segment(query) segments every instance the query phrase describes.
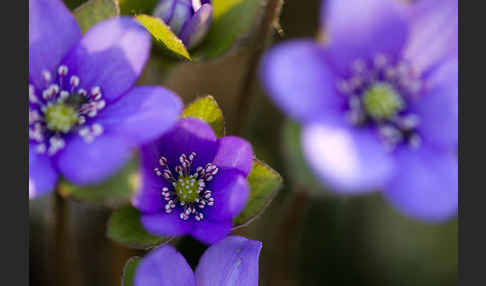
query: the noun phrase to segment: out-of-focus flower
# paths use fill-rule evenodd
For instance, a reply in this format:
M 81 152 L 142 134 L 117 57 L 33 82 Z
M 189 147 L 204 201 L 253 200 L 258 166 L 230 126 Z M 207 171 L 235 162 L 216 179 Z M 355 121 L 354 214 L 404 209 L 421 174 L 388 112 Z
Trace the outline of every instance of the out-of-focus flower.
M 173 126 L 177 121 L 183 106 L 181 101 L 175 94 L 161 87 L 132 87 L 140 74 L 149 55 L 150 45 L 150 35 L 137 23 L 131 19 L 123 17 L 109 20 L 97 24 L 83 36 L 75 19 L 60 0 L 29 0 L 29 195 L 30 199 L 54 189 L 59 173 L 75 184 L 89 184 L 98 182 L 111 175 L 121 167 L 130 156 L 132 148 L 154 139 Z
M 250 240 L 239 236 L 230 236 L 209 247 L 202 256 L 194 273 L 184 257 L 171 246 L 167 245 L 155 250 L 149 254 L 139 264 L 136 271 L 134 281 L 134 286 L 212 286 L 216 285 L 225 286 L 231 286 L 235 285 L 246 286 L 258 286 L 259 257 L 262 246 L 262 242 Z
M 172 32 L 180 38 L 184 44 L 189 49 L 193 48 L 200 44 L 209 30 L 212 22 L 212 17 L 213 9 L 211 4 L 211 0 L 160 0 L 154 11 L 154 15 L 162 20 L 171 27 Z
M 457 0 L 423 0 L 412 6 L 394 0 L 328 0 L 323 10 L 322 18 L 327 41 L 324 46 L 308 40 L 293 41 L 278 46 L 267 54 L 262 64 L 261 77 L 270 96 L 283 110 L 303 125 L 301 141 L 304 155 L 314 171 L 323 182 L 339 193 L 354 194 L 383 189 L 385 197 L 397 208 L 408 216 L 432 222 L 442 221 L 456 215 L 458 187 L 458 163 L 456 158 L 458 129 Z
M 246 179 L 252 167 L 253 159 L 253 153 L 251 145 L 241 138 L 228 136 L 217 139 L 215 133 L 209 125 L 201 120 L 193 118 L 184 118 L 173 129 L 154 142 L 142 147 L 141 154 L 141 164 L 142 176 L 140 189 L 132 200 L 132 204 L 142 212 L 141 221 L 144 227 L 150 232 L 157 235 L 174 236 L 189 234 L 201 241 L 207 243 L 212 243 L 223 238 L 231 231 L 233 218 L 239 214 L 247 202 L 249 194 L 249 187 Z

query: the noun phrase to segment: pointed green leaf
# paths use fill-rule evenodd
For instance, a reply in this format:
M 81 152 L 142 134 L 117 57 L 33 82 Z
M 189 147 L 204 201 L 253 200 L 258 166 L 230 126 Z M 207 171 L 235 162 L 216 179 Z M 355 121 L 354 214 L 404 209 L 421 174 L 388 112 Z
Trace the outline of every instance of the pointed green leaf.
M 121 13 L 124 15 L 151 14 L 159 0 L 118 0 L 121 9 Z
M 240 215 L 234 219 L 234 223 L 235 227 L 241 226 L 247 224 L 261 213 L 270 203 L 275 196 L 277 192 L 282 186 L 283 182 L 281 177 L 277 172 L 267 165 L 255 158 L 252 169 L 247 179 L 250 187 L 250 196 L 247 205 Z
M 109 179 L 99 185 L 86 187 L 75 186 L 66 181 L 61 181 L 59 185 L 59 191 L 62 196 L 71 198 L 77 200 L 96 204 L 100 204 L 109 207 L 116 207 L 128 203 L 139 181 L 139 172 L 138 168 L 139 164 L 137 159 L 133 159 L 125 165 L 121 171 Z
M 191 60 L 191 58 L 186 48 L 182 42 L 171 30 L 169 26 L 164 23 L 161 19 L 147 15 L 139 15 L 135 17 L 150 33 L 153 37 L 157 45 L 170 56 L 174 56 L 180 58 Z
M 219 56 L 226 52 L 235 45 L 236 41 L 243 38 L 248 35 L 252 28 L 254 28 L 263 13 L 263 9 L 267 0 L 213 0 L 213 22 L 209 31 L 202 44 L 191 53 L 194 58 L 200 58 L 207 59 Z
M 120 15 L 120 9 L 116 0 L 90 0 L 80 6 L 74 10 L 74 15 L 80 26 L 83 33 L 84 33 L 91 27 L 97 23 L 110 18 Z
M 137 266 L 138 266 L 142 259 L 141 257 L 131 257 L 126 263 L 123 270 L 122 285 L 123 286 L 133 286 L 134 284 L 134 278 L 136 271 Z
M 190 105 L 186 107 L 183 113 L 183 117 L 195 117 L 203 120 L 207 122 L 211 126 L 218 137 L 223 137 L 225 133 L 224 119 L 222 111 L 216 101 L 212 96 L 209 95 L 204 97 L 197 99 L 190 104 Z
M 136 209 L 130 206 L 125 206 L 113 212 L 108 222 L 107 232 L 107 236 L 114 241 L 132 248 L 145 249 L 153 247 L 168 242 L 171 238 L 152 235 L 144 229 L 140 221 L 140 212 Z

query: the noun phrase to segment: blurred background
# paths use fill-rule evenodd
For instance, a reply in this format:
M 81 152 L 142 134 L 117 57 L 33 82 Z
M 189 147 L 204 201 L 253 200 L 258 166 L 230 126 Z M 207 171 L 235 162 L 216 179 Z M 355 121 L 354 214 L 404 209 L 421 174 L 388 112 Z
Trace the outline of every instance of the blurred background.
M 420 285 L 457 285 L 458 236 L 457 219 L 441 225 L 431 225 L 409 220 L 392 209 L 378 194 L 360 197 L 334 197 L 313 182 L 299 153 L 298 127 L 287 120 L 263 93 L 253 69 L 261 55 L 248 39 L 224 56 L 208 62 L 178 64 L 170 73 L 165 73 L 165 61 L 155 49 L 138 84 L 161 84 L 178 93 L 187 103 L 200 96 L 213 94 L 225 114 L 227 134 L 238 134 L 252 142 L 257 157 L 269 164 L 284 177 L 284 187 L 263 214 L 249 225 L 233 233 L 263 242 L 260 260 L 260 285 L 278 286 L 305 285 L 375 285 L 379 286 Z M 30 201 L 30 285 L 105 285 L 120 285 L 123 266 L 128 258 L 135 255 L 142 256 L 146 251 L 129 249 L 105 238 L 106 224 L 112 209 L 68 200 L 64 206 L 66 214 L 66 228 L 61 237 L 54 235 L 54 196 Z M 281 14 L 280 25 L 272 37 L 268 37 L 268 45 L 295 38 L 316 37 L 319 28 L 318 17 L 321 1 L 315 0 L 285 1 Z M 173 241 L 194 268 L 206 247 L 191 238 L 184 238 Z M 55 247 L 69 253 L 69 264 L 61 268 L 54 263 L 56 256 Z M 70 8 L 76 8 L 83 0 L 66 1 Z

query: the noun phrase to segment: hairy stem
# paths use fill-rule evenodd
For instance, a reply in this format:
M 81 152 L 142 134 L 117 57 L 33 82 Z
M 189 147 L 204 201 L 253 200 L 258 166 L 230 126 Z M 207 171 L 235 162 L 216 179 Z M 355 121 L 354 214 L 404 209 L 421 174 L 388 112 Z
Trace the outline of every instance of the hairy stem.
M 250 51 L 250 55 L 246 73 L 243 79 L 242 86 L 237 99 L 237 113 L 236 132 L 241 135 L 244 130 L 248 115 L 251 96 L 251 87 L 257 71 L 259 62 L 261 57 L 264 52 L 268 42 L 269 37 L 271 34 L 283 4 L 283 0 L 267 0 L 265 10 L 261 21 L 253 38 L 252 45 L 253 49 Z

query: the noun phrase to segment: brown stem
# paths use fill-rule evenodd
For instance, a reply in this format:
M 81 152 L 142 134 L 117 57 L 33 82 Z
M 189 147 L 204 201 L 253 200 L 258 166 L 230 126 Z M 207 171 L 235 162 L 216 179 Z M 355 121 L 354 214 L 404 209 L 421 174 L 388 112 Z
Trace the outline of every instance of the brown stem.
M 75 253 L 74 245 L 69 228 L 69 208 L 64 198 L 56 190 L 55 194 L 54 205 L 54 231 L 55 233 L 53 249 L 54 247 L 55 285 L 61 286 L 68 285 L 72 286 L 79 285 L 82 283 L 78 277 L 80 276 L 76 268 L 74 259 Z
M 265 11 L 257 31 L 253 39 L 252 49 L 249 60 L 247 71 L 244 77 L 242 87 L 239 93 L 237 101 L 237 112 L 236 133 L 242 135 L 248 115 L 251 96 L 251 87 L 257 71 L 259 62 L 267 44 L 269 36 L 270 36 L 275 23 L 275 19 L 279 16 L 281 8 L 283 4 L 283 0 L 267 0 Z
M 296 278 L 294 277 L 295 272 L 290 262 L 292 261 L 296 261 L 296 253 L 297 241 L 302 219 L 305 215 L 309 201 L 310 195 L 304 187 L 296 187 L 289 198 L 290 204 L 287 209 L 284 219 L 281 223 L 278 235 L 278 249 L 282 250 L 280 259 L 278 259 L 276 265 L 273 266 L 271 275 L 270 286 L 277 285 L 281 286 L 292 285 Z

